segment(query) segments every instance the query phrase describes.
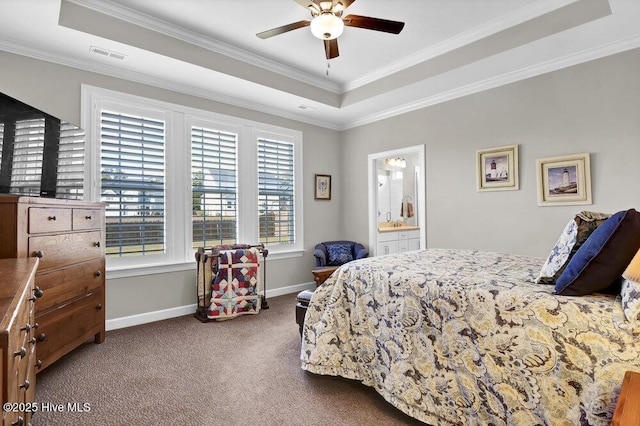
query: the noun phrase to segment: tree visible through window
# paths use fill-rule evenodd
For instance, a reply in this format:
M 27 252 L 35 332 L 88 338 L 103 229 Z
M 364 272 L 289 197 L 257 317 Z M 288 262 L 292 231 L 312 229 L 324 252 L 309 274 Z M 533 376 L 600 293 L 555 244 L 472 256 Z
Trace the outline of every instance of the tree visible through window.
M 237 241 L 237 202 L 236 147 L 237 135 L 230 133 L 194 126 L 191 130 L 191 161 L 192 183 L 192 215 L 193 233 L 192 244 L 193 248 L 204 247 L 220 244 L 229 244 Z
M 283 257 L 296 256 L 304 250 L 302 234 L 302 133 L 298 131 L 89 86 L 83 86 L 84 127 L 87 131 L 88 149 L 91 160 L 87 162 L 84 178 L 89 199 L 106 202 L 106 236 L 107 268 L 119 277 L 138 273 L 137 268 L 151 268 L 155 271 L 181 269 L 194 265 L 194 249 L 232 243 L 264 243 L 272 253 Z
M 291 244 L 295 242 L 294 222 L 295 215 L 294 192 L 294 145 L 290 143 L 264 139 L 258 139 L 258 191 L 260 234 L 260 242 L 267 244 Z
M 102 111 L 100 132 L 101 142 L 101 200 L 107 202 L 106 213 L 106 250 L 107 256 L 145 255 L 165 252 L 165 160 L 164 156 L 165 124 L 161 121 L 138 116 Z

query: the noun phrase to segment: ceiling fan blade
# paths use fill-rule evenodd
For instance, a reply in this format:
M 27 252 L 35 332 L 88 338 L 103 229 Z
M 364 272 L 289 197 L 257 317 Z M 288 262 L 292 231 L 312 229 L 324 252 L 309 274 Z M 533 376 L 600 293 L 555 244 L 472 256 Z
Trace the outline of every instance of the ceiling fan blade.
M 278 35 L 286 32 L 305 27 L 310 25 L 310 21 L 304 20 L 293 23 L 279 27 L 264 31 L 256 34 L 257 37 L 264 39 Z
M 342 19 L 344 23 L 347 26 L 357 27 L 372 30 L 396 34 L 399 34 L 402 30 L 404 26 L 404 22 L 400 22 L 356 15 L 348 15 Z
M 328 60 L 339 56 L 338 44 L 337 39 L 334 39 L 330 40 L 324 40 L 325 51 L 326 57 Z

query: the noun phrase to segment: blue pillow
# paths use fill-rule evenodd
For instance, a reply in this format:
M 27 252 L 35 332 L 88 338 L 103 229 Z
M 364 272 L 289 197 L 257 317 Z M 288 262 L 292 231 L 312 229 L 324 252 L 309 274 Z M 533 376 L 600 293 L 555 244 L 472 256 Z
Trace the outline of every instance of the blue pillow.
M 333 244 L 327 245 L 328 263 L 329 265 L 338 266 L 353 260 L 351 244 L 347 243 L 341 243 L 339 244 Z
M 556 282 L 555 289 L 556 294 L 571 296 L 581 296 L 604 290 L 619 281 L 622 274 L 629 263 L 640 247 L 640 214 L 634 209 L 618 212 L 599 226 L 576 252 Z

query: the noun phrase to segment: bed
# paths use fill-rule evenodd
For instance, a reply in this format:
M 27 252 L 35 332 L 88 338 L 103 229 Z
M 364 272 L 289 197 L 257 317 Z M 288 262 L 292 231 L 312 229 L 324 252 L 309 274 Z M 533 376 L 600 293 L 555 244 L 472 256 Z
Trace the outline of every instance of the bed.
M 390 403 L 410 416 L 431 425 L 485 424 L 504 425 L 609 425 L 626 370 L 640 371 L 640 326 L 625 317 L 619 293 L 564 296 L 555 294 L 554 286 L 541 284 L 538 279 L 545 259 L 510 254 L 448 249 L 429 249 L 359 260 L 345 264 L 315 291 L 306 314 L 301 351 L 302 368 L 312 373 L 346 377 L 374 388 Z

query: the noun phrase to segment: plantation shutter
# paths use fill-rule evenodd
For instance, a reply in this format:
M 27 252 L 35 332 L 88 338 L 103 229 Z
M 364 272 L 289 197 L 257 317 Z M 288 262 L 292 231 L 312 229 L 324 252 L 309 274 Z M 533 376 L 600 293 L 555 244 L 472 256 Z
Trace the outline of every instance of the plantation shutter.
M 267 244 L 295 244 L 294 224 L 295 212 L 294 196 L 295 192 L 294 183 L 294 145 L 290 143 L 264 139 L 258 139 L 258 198 L 259 212 L 260 242 Z
M 237 155 L 236 151 L 237 139 L 236 134 L 200 127 L 191 127 L 191 134 L 192 202 L 193 248 L 204 247 L 209 247 L 213 245 L 235 243 L 237 239 Z
M 101 199 L 108 203 L 106 210 L 106 248 L 108 256 L 123 256 L 156 254 L 165 252 L 165 132 L 165 125 L 164 121 L 144 117 L 112 112 L 101 111 Z
M 14 194 L 35 196 L 39 196 L 40 192 L 44 147 L 45 119 L 43 118 L 16 120 L 15 129 L 15 135 L 12 164 L 10 186 L 10 192 Z
M 63 198 L 74 198 L 81 199 L 83 194 L 84 170 L 85 142 L 85 134 L 83 130 L 70 123 L 62 121 L 61 124 L 58 152 L 57 177 L 56 190 L 56 197 Z

